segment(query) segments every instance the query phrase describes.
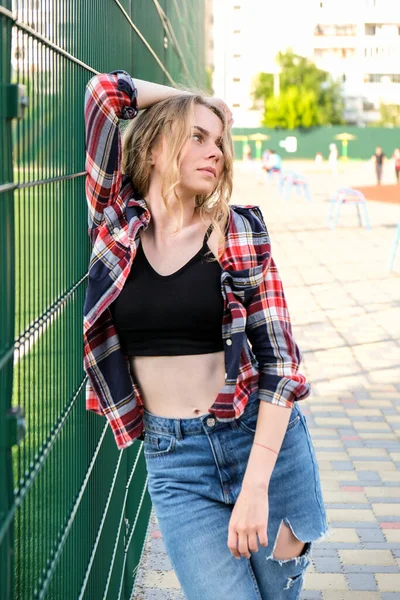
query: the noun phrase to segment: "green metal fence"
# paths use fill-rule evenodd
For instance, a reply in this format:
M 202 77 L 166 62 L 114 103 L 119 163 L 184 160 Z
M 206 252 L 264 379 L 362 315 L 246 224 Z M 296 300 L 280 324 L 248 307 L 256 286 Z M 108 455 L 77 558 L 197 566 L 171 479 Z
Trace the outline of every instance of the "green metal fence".
M 140 78 L 202 87 L 206 84 L 204 58 L 204 0 L 0 0 L 0 278 L 1 294 L 0 325 L 0 599 L 124 599 L 131 598 L 136 568 L 139 562 L 150 511 L 141 441 L 119 453 L 105 420 L 85 410 L 84 394 L 85 378 L 82 366 L 82 312 L 90 250 L 84 184 L 83 96 L 86 83 L 94 73 L 123 69 Z

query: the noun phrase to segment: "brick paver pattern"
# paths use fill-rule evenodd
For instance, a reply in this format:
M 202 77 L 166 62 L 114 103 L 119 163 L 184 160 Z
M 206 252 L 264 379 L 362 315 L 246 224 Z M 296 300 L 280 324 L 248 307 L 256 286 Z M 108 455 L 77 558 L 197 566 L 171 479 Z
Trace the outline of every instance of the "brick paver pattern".
M 311 203 L 294 193 L 289 201 L 282 200 L 276 193 L 276 183 L 262 181 L 257 166 L 237 164 L 233 203 L 257 204 L 261 207 L 271 236 L 273 253 L 283 281 L 295 335 L 304 357 L 303 369 L 312 385 L 312 396 L 302 403 L 317 453 L 330 528 L 330 536 L 314 545 L 312 566 L 306 576 L 302 600 L 400 600 L 400 264 L 400 248 L 393 272 L 388 272 L 387 267 L 399 214 L 397 205 L 368 202 L 372 231 L 360 227 L 354 206 L 343 206 L 337 229 L 333 231 L 326 227 L 330 193 L 342 185 L 373 184 L 372 166 L 363 163 L 342 165 L 336 177 L 309 163 L 295 165 L 309 177 L 313 196 Z M 162 538 L 153 514 L 135 586 L 134 600 L 183 600 L 183 595 L 164 548 Z

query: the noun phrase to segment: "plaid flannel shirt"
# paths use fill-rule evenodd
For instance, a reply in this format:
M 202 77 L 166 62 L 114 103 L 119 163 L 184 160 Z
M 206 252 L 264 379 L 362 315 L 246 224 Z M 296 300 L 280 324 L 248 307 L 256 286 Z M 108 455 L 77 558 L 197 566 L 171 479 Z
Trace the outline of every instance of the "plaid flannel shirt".
M 129 179 L 121 174 L 121 143 L 119 119 L 130 119 L 137 115 L 136 89 L 130 76 L 124 70 L 93 77 L 87 85 L 85 99 L 86 147 L 86 193 L 88 204 L 88 232 L 93 244 L 84 309 L 84 368 L 88 377 L 86 391 L 86 409 L 107 417 L 119 449 L 127 447 L 143 434 L 143 400 L 138 382 L 133 379 L 127 356 L 123 354 L 109 307 L 124 286 L 140 242 L 139 231 L 148 226 L 151 216 L 144 200 L 137 195 Z M 298 371 L 301 355 L 292 335 L 289 315 L 280 278 L 271 254 L 269 236 L 259 207 L 231 205 L 224 254 L 219 261 L 221 266 L 221 291 L 224 301 L 222 328 L 226 369 L 225 384 L 209 410 L 220 421 L 236 420 L 243 412 L 250 394 L 258 392 L 260 400 L 291 408 L 294 402 L 309 396 L 310 386 Z

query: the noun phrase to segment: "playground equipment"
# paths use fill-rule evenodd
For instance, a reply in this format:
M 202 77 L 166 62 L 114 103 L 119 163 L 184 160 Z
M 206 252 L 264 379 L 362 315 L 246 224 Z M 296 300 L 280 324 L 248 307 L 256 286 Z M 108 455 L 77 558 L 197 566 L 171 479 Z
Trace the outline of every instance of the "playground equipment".
M 361 228 L 363 225 L 361 214 L 361 208 L 364 215 L 364 225 L 367 230 L 371 229 L 367 208 L 367 203 L 364 194 L 358 190 L 351 188 L 338 188 L 335 193 L 331 196 L 329 213 L 327 220 L 327 224 L 331 229 L 335 229 L 337 225 L 341 208 L 343 204 L 352 204 L 356 206 L 358 217 Z
M 292 192 L 293 188 L 295 188 L 298 195 L 303 195 L 307 201 L 311 201 L 311 193 L 309 184 L 308 179 L 296 172 L 292 171 L 288 171 L 286 172 L 282 172 L 279 180 L 278 187 L 278 193 L 287 201 L 289 200 Z

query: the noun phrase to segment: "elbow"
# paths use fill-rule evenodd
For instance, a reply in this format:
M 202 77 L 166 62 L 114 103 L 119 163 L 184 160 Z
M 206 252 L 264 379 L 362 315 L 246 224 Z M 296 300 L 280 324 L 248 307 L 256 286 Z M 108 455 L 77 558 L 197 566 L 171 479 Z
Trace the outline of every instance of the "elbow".
M 264 400 L 274 404 L 290 408 L 296 402 L 307 398 L 311 392 L 311 387 L 304 375 L 297 372 L 285 375 L 275 372 L 266 372 L 261 369 L 259 380 L 259 394 L 260 400 Z

